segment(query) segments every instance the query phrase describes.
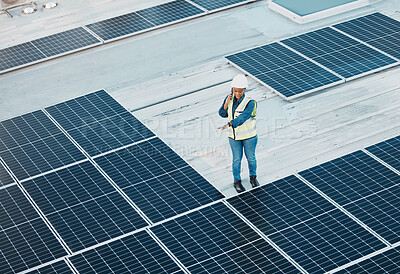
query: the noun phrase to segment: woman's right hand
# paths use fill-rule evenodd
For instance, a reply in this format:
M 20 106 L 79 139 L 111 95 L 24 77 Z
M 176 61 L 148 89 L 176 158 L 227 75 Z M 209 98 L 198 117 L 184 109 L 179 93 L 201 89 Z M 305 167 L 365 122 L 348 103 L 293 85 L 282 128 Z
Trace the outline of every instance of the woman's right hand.
M 227 109 L 228 107 L 229 102 L 232 100 L 233 96 L 233 95 L 231 92 L 227 97 L 224 104 L 224 109 Z

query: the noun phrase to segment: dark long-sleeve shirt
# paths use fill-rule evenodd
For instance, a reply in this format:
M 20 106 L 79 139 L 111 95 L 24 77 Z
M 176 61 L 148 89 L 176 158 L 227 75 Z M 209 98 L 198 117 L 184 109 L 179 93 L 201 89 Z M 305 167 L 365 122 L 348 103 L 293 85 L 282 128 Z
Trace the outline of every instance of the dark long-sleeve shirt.
M 252 116 L 252 113 L 255 106 L 255 100 L 250 100 L 243 112 L 236 118 L 230 121 L 232 124 L 233 128 L 235 128 L 241 125 Z M 227 95 L 223 101 L 222 105 L 219 110 L 219 115 L 224 118 L 228 118 L 228 109 L 225 110 L 223 107 L 226 99 L 228 97 Z M 244 97 L 244 94 L 239 100 L 239 102 L 233 95 L 233 114 L 240 103 L 241 103 Z

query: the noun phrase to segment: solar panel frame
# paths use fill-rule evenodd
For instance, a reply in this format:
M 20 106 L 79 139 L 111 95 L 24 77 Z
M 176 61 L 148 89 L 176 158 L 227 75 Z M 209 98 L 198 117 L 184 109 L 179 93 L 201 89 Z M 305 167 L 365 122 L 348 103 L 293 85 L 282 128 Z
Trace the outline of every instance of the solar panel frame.
M 0 188 L 9 184 L 11 184 L 15 183 L 14 179 L 11 176 L 11 175 L 6 169 L 1 160 L 0 162 Z
M 389 17 L 377 12 L 334 25 L 333 28 L 338 30 L 367 44 L 372 46 L 397 59 L 400 59 L 399 47 L 400 39 L 400 22 L 390 17 Z M 396 40 L 394 42 L 388 41 L 392 39 Z
M 62 133 L 48 137 L 44 139 L 38 140 L 33 143 L 24 144 L 24 145 L 0 152 L 0 157 L 8 167 L 16 178 L 21 181 L 40 174 L 86 159 L 85 155 Z
M 99 273 L 104 271 L 112 273 L 161 273 L 184 273 L 177 263 L 171 257 L 149 234 L 146 230 L 143 230 L 121 238 L 87 251 L 71 256 L 70 260 L 76 269 L 81 273 Z
M 155 137 L 111 153 L 97 156 L 93 158 L 96 163 L 115 183 L 138 207 L 153 222 L 157 222 L 204 205 L 225 197 L 196 171 L 182 158 L 168 146 L 157 137 Z M 152 167 L 151 171 L 148 167 Z
M 64 241 L 73 252 L 92 246 L 149 225 L 135 209 L 89 161 L 88 161 L 32 179 L 23 183 L 24 187 L 38 207 L 43 213 Z
M 397 273 L 400 268 L 400 248 L 397 246 L 374 256 L 368 258 L 339 271 L 334 273 L 342 274 L 349 273 L 365 274 L 374 273 Z
M 392 138 L 365 148 L 365 150 L 372 154 L 384 162 L 398 171 L 400 171 L 400 136 L 397 136 Z
M 200 9 L 196 6 L 184 0 L 175 0 L 170 2 L 169 2 L 155 6 L 140 10 L 136 11 L 136 13 L 155 25 L 156 26 L 165 26 L 188 20 L 194 18 L 202 16 L 207 13 Z M 189 13 L 185 16 L 179 16 L 175 13 L 177 8 L 183 9 L 186 13 L 190 8 L 191 13 Z M 170 15 L 176 16 L 173 20 L 166 18 Z
M 340 75 L 348 81 L 382 70 L 398 65 L 398 61 L 364 43 L 362 43 L 339 31 L 331 27 L 327 27 L 302 34 L 282 40 L 281 43 L 296 51 Z M 354 60 L 358 61 L 357 65 L 362 65 L 363 69 L 357 67 L 349 62 Z M 347 69 L 341 69 L 339 66 L 344 64 Z M 365 56 L 360 56 L 361 53 L 366 54 Z M 359 60 L 351 58 L 360 58 Z M 365 60 L 369 61 L 364 64 Z M 366 56 L 370 59 L 365 59 Z
M 0 190 L 1 201 L 0 208 L 1 219 L 0 220 L 0 234 L 2 249 L 0 256 L 0 267 L 3 272 L 16 272 L 23 271 L 64 256 L 68 254 L 61 244 L 57 236 L 50 229 L 46 223 L 36 211 L 30 202 L 17 185 L 13 185 Z
M 209 206 L 157 225 L 149 228 L 156 236 L 177 258 L 186 268 L 210 273 L 214 271 L 206 267 L 215 267 L 214 261 L 218 261 L 220 266 L 224 263 L 225 265 L 236 267 L 236 270 L 231 273 L 238 273 L 238 269 L 242 272 L 246 273 L 246 265 L 238 266 L 236 262 L 246 261 L 246 254 L 243 253 L 243 249 L 249 248 L 253 251 L 252 256 L 259 258 L 263 255 L 263 258 L 258 260 L 260 264 L 256 266 L 259 272 L 273 268 L 274 273 L 278 271 L 285 273 L 299 273 L 300 271 L 266 241 L 237 215 L 221 202 L 219 202 Z M 260 244 L 267 248 L 270 252 L 259 252 L 261 250 L 253 247 Z M 285 272 L 274 264 L 276 260 L 286 263 L 280 266 L 285 268 Z M 227 254 L 231 252 L 236 256 L 232 258 Z M 222 255 L 222 261 L 214 259 Z M 253 268 L 254 264 L 249 267 Z
M 400 242 L 400 185 L 395 185 L 395 186 L 388 188 L 364 198 L 348 204 L 344 206 L 345 209 L 391 244 L 395 244 L 396 242 Z
M 303 171 L 299 172 L 299 175 L 310 183 L 337 203 L 342 206 L 398 184 L 400 176 L 385 166 L 362 151 L 360 150 Z
M 335 209 L 316 217 L 269 235 L 271 240 L 309 273 L 320 273 L 330 271 L 342 265 L 361 258 L 366 255 L 386 247 L 386 245 L 339 209 Z
M 31 271 L 27 272 L 27 274 L 74 274 L 74 273 L 64 259 L 56 262 Z
M 301 96 L 305 95 L 346 82 L 345 79 L 339 75 L 327 69 L 310 59 L 298 53 L 280 42 L 272 42 L 274 43 L 265 44 L 261 46 L 257 46 L 246 50 L 229 55 L 224 57 L 226 61 L 245 74 L 249 76 L 262 85 L 265 86 L 286 100 L 291 100 Z M 288 71 L 286 72 L 285 69 L 296 66 L 303 65 L 301 69 L 294 68 L 296 71 L 304 74 L 301 70 L 310 70 L 310 66 L 314 67 L 311 70 L 315 71 L 317 76 L 310 76 L 311 79 L 319 79 L 323 82 L 325 78 L 326 83 L 310 89 L 299 92 L 289 92 L 287 87 L 283 86 L 283 93 L 276 88 L 282 86 L 276 81 L 271 81 L 271 76 L 266 77 L 266 74 L 273 74 L 274 77 L 279 77 L 281 81 L 284 81 L 291 84 L 295 89 L 302 91 L 302 88 L 293 82 L 281 76 L 282 72 L 287 74 L 285 76 L 292 74 Z M 263 68 L 272 66 L 273 68 L 263 72 L 256 67 L 250 65 L 246 68 L 238 64 L 238 54 L 249 55 L 248 57 L 254 60 Z M 262 56 L 263 61 L 268 62 L 268 66 L 255 59 L 252 55 L 252 51 L 260 51 L 261 49 L 263 54 L 268 53 L 269 58 L 273 58 L 274 62 Z M 264 78 L 272 82 L 269 84 L 258 77 L 265 74 Z M 281 54 L 284 58 L 276 58 L 277 54 Z M 304 80 L 297 77 L 298 81 L 305 83 Z M 276 51 L 276 54 L 271 54 L 270 50 Z M 290 60 L 296 60 L 293 64 Z M 281 64 L 277 65 L 276 60 Z M 259 59 L 260 54 L 257 53 Z M 332 77 L 332 81 L 328 79 Z M 255 74 L 258 70 L 259 73 Z
M 41 61 L 47 57 L 37 49 L 31 42 L 24 43 L 13 46 L 6 48 L 0 50 L 0 59 L 2 60 L 2 64 L 0 64 L 0 74 L 8 72 L 17 69 L 37 63 Z M 18 55 L 20 60 L 13 64 L 12 63 Z M 5 60 L 11 60 L 6 63 L 5 65 Z
M 221 0 L 223 1 L 217 0 L 188 0 L 188 2 L 193 2 L 193 3 L 198 5 L 205 9 L 208 13 L 212 13 L 221 11 L 227 9 L 233 8 L 238 6 L 247 4 L 249 3 L 259 1 L 257 0 Z M 223 2 L 222 4 L 220 3 Z
M 79 51 L 96 46 L 103 44 L 100 40 L 82 27 L 79 27 L 72 29 L 61 32 L 30 41 L 34 46 L 48 58 L 54 58 L 74 52 Z
M 231 205 L 256 227 L 267 236 L 281 230 L 305 221 L 335 209 L 335 206 L 312 189 L 293 174 L 284 178 L 231 198 L 226 201 Z
M 158 27 L 139 15 L 135 12 L 125 14 L 100 21 L 84 26 L 87 28 L 98 36 L 106 43 L 132 36 L 152 30 Z M 123 34 L 119 33 L 108 30 L 112 29 L 118 26 L 125 28 L 122 33 Z M 133 19 L 133 23 L 129 21 Z M 125 21 L 130 20 L 127 22 Z
M 81 96 L 53 106 L 47 107 L 45 110 L 63 129 L 69 137 L 76 142 L 77 145 L 91 157 L 105 153 L 155 136 L 148 128 L 104 90 L 102 90 L 82 96 Z

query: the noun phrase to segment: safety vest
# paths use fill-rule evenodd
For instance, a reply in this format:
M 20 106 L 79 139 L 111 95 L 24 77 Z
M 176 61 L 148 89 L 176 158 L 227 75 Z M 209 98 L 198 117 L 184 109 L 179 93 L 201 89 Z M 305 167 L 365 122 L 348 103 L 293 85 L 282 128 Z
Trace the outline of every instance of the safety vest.
M 256 112 L 257 104 L 254 99 L 255 105 L 252 114 L 252 116 L 241 125 L 235 128 L 231 126 L 228 127 L 228 137 L 237 140 L 243 140 L 248 139 L 257 135 L 256 126 Z M 248 103 L 253 99 L 245 94 L 244 93 L 244 98 L 238 106 L 233 115 L 233 99 L 229 102 L 228 107 L 228 117 L 229 121 L 230 121 L 238 117 L 245 109 Z

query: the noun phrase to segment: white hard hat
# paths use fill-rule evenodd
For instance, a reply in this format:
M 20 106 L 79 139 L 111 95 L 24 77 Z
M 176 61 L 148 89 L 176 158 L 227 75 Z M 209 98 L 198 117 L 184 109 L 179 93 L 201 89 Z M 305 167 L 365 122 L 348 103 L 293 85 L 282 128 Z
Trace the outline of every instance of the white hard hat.
M 237 74 L 233 79 L 231 85 L 232 88 L 247 88 L 248 86 L 248 82 L 246 76 L 242 74 Z

